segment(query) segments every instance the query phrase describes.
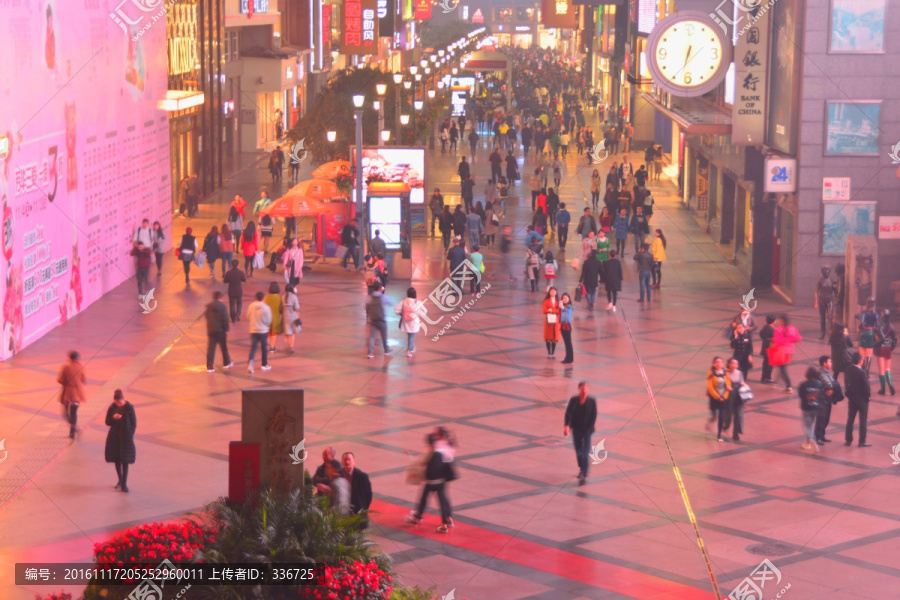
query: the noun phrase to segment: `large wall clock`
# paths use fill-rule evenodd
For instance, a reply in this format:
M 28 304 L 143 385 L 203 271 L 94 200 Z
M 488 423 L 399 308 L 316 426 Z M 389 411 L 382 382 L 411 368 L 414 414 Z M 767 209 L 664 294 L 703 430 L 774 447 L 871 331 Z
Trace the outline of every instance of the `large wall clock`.
M 709 15 L 698 11 L 682 11 L 673 14 L 660 21 L 649 35 L 646 50 L 647 65 L 657 86 L 674 96 L 689 97 L 705 94 L 720 84 L 726 75 L 732 60 L 732 42 Z

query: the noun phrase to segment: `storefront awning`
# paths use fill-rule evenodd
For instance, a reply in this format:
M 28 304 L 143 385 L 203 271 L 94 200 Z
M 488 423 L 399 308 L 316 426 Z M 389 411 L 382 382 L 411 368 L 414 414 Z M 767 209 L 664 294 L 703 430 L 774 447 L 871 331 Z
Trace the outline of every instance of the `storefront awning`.
M 680 126 L 686 133 L 714 135 L 731 135 L 732 123 L 731 115 L 720 110 L 699 98 L 682 98 L 672 97 L 672 106 L 668 107 L 661 103 L 650 94 L 641 91 L 641 96 L 650 104 Z
M 204 104 L 205 97 L 203 92 L 178 90 L 167 90 L 164 97 L 157 102 L 157 108 L 170 112 L 176 112 Z

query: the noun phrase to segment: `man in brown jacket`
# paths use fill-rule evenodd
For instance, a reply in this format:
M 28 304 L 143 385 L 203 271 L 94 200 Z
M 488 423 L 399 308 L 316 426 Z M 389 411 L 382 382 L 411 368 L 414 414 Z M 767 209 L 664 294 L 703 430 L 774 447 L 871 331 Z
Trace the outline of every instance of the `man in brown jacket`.
M 80 354 L 73 350 L 69 355 L 69 362 L 61 367 L 57 380 L 62 386 L 60 400 L 64 407 L 66 418 L 70 424 L 70 438 L 75 439 L 78 406 L 86 401 L 86 396 L 84 386 L 86 379 L 83 365 L 79 362 Z

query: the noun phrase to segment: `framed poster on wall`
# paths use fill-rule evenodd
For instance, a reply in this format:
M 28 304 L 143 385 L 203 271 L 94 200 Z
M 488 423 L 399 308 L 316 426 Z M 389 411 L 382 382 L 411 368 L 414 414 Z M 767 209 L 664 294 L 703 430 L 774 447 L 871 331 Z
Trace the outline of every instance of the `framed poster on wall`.
M 845 101 L 830 100 L 826 102 L 826 126 L 825 155 L 878 155 L 879 130 L 881 101 L 872 100 Z
M 831 0 L 829 36 L 829 53 L 884 53 L 884 36 L 886 0 Z
M 845 256 L 848 236 L 874 236 L 875 230 L 875 222 L 876 202 L 823 202 L 822 255 Z

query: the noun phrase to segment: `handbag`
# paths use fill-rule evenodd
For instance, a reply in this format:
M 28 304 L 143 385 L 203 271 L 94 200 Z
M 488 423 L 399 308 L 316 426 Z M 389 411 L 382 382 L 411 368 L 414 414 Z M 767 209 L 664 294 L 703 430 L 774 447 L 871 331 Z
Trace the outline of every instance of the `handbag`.
M 264 260 L 264 251 L 259 251 L 255 253 L 252 264 L 253 268 L 261 269 L 265 267 Z
M 291 323 L 297 332 L 300 332 L 302 327 L 302 320 L 298 318 Z
M 770 365 L 775 366 L 787 365 L 790 361 L 791 355 L 788 351 L 786 346 L 782 345 L 775 346 L 770 346 L 767 350 Z
M 581 301 L 583 296 L 584 295 L 586 290 L 583 284 L 579 284 L 577 288 L 576 286 L 575 293 L 575 301 Z
M 547 324 L 556 324 L 558 321 L 558 315 L 554 313 L 548 313 L 546 316 L 546 320 Z
M 752 390 L 748 384 L 745 382 L 740 385 L 738 389 L 738 396 L 741 403 L 745 403 L 748 401 L 753 399 L 754 397 Z
M 486 269 L 485 264 L 483 261 L 481 264 L 480 262 L 480 272 L 483 273 L 484 273 Z

